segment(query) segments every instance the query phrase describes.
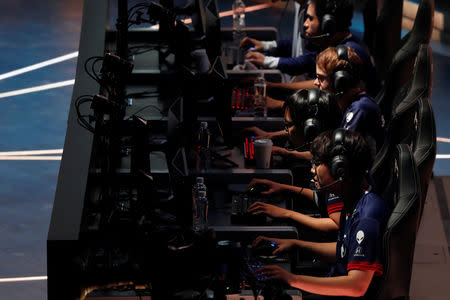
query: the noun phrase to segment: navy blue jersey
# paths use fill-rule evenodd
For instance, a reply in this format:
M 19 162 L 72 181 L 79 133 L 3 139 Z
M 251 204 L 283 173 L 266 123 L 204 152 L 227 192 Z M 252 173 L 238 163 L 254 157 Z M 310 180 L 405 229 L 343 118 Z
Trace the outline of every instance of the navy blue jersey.
M 374 64 L 372 62 L 371 56 L 367 47 L 355 38 L 352 36 L 341 42 L 341 43 L 349 47 L 351 47 L 362 61 L 363 65 L 361 79 L 364 83 L 364 87 L 368 94 L 375 98 L 381 87 Z
M 357 132 L 364 136 L 372 148 L 377 150 L 382 146 L 385 135 L 385 131 L 383 127 L 382 115 L 380 109 L 373 99 L 364 93 L 361 93 L 355 96 L 356 100 L 352 102 L 345 112 L 341 123 L 341 127 L 347 129 Z
M 346 217 L 345 224 L 341 224 L 338 235 L 336 250 L 336 261 L 329 275 L 330 276 L 340 276 L 347 275 L 350 270 L 368 270 L 375 271 L 375 276 L 383 274 L 382 254 L 382 238 L 389 215 L 389 209 L 385 201 L 375 194 L 370 192 L 365 192 L 357 203 L 353 212 Z
M 315 74 L 316 62 L 316 57 L 319 52 L 316 48 L 306 46 L 304 54 L 296 57 L 289 57 L 289 55 L 292 51 L 292 40 L 284 40 L 282 41 L 277 41 L 277 53 L 280 53 L 280 58 L 277 69 L 281 71 L 290 75 L 301 75 L 307 73 L 311 74 Z

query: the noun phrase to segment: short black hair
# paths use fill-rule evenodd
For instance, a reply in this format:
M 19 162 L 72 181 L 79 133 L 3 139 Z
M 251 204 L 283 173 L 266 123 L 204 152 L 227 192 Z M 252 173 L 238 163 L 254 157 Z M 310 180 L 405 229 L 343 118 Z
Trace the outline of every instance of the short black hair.
M 328 131 L 324 132 L 315 138 L 311 146 L 311 153 L 314 161 L 321 162 L 329 165 L 334 157 L 338 155 L 345 155 L 348 160 L 348 173 L 351 178 L 358 180 L 362 180 L 366 172 L 370 170 L 373 162 L 373 156 L 370 148 L 364 137 L 358 133 L 351 130 L 346 130 L 345 133 L 344 143 L 341 145 L 333 145 L 333 136 L 334 132 L 332 129 Z
M 336 20 L 336 32 L 343 32 L 348 31 L 352 23 L 353 13 L 353 4 L 352 0 L 310 0 L 315 3 L 315 11 L 321 25 L 322 24 L 323 16 L 327 14 L 330 14 L 334 16 Z
M 313 107 L 309 104 L 308 95 L 308 89 L 303 89 L 297 91 L 287 98 L 285 102 L 286 107 L 289 107 L 289 111 L 295 126 L 301 128 L 306 120 L 310 118 L 315 118 L 321 123 L 321 132 L 331 129 L 337 128 L 340 124 L 342 120 L 342 112 L 337 103 L 332 93 L 324 90 L 319 91 L 319 96 L 317 106 Z

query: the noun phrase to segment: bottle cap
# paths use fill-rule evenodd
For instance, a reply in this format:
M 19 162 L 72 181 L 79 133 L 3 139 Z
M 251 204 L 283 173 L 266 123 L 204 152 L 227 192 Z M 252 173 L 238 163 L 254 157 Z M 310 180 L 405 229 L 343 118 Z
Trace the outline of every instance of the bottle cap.
M 197 177 L 196 179 L 196 183 L 204 183 L 204 178 L 202 177 Z

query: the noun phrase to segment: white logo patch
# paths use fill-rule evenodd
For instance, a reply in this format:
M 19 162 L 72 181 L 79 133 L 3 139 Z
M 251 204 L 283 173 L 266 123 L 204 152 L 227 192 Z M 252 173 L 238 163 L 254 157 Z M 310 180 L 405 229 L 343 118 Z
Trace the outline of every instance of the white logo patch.
M 342 259 L 345 255 L 345 249 L 344 245 L 341 245 L 341 257 Z
M 356 242 L 357 240 L 358 244 L 361 244 L 362 240 L 363 242 L 364 236 L 364 232 L 361 230 L 359 230 L 356 235 Z
M 350 112 L 346 114 L 346 121 L 347 123 L 351 121 L 354 115 L 353 112 Z
M 362 257 L 366 256 L 364 255 L 362 247 L 358 246 L 355 251 L 355 252 L 354 256 L 358 256 Z

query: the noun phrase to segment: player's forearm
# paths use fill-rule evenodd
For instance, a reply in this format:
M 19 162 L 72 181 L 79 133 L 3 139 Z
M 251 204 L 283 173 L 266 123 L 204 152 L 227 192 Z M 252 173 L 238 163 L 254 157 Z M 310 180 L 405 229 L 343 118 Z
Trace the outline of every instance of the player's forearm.
M 314 82 L 314 80 L 309 80 L 305 81 L 301 81 L 289 83 L 277 83 L 271 82 L 269 85 L 270 88 L 276 88 L 283 89 L 287 90 L 294 91 L 301 89 L 310 89 L 315 87 Z
M 333 277 L 318 277 L 302 275 L 295 275 L 291 276 L 288 283 L 292 286 L 315 294 L 338 296 L 360 297 L 365 294 L 373 276 L 373 271 L 363 271 L 357 270 L 355 271 L 350 271 L 349 275 Z
M 290 215 L 289 213 L 289 218 L 303 225 L 319 231 L 329 232 L 330 231 L 334 231 L 338 229 L 337 225 L 336 224 L 332 219 L 328 218 L 317 218 L 293 211 L 291 211 Z
M 328 261 L 334 261 L 336 258 L 336 242 L 328 243 L 321 243 L 306 241 L 300 240 L 296 240 L 295 245 L 300 248 L 313 252 L 324 258 Z
M 287 138 L 287 134 L 288 135 L 286 131 L 285 130 L 281 130 L 276 132 L 272 132 L 269 134 L 269 138 L 272 139 L 282 139 Z
M 292 151 L 291 155 L 296 159 L 301 160 L 308 160 L 308 161 L 312 159 L 312 155 L 310 151 L 301 151 L 303 152 L 296 151 Z

